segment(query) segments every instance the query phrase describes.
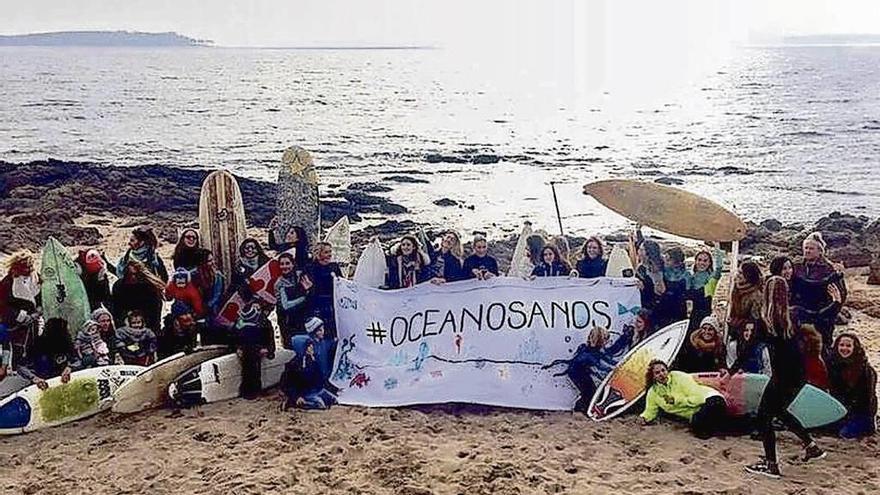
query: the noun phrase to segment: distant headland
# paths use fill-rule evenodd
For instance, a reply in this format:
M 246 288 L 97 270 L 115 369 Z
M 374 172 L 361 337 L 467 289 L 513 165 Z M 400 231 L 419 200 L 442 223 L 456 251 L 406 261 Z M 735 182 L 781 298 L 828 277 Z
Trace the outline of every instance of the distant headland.
M 190 47 L 210 46 L 214 43 L 209 40 L 201 40 L 188 37 L 172 32 L 155 33 L 120 31 L 67 31 L 61 32 L 36 33 L 19 35 L 0 35 L 0 46 L 52 46 L 56 47 L 65 46 L 114 47 Z

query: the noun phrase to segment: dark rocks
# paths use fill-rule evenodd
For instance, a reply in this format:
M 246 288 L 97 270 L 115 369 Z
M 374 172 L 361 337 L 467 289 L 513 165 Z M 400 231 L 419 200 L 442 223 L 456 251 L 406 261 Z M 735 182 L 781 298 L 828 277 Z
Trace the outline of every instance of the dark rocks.
M 405 175 L 394 175 L 386 177 L 386 180 L 394 182 L 403 183 L 429 183 L 429 181 L 425 179 L 417 178 Z
M 498 163 L 501 159 L 498 155 L 484 154 L 479 154 L 472 157 L 471 162 L 475 164 L 493 164 Z
M 462 157 L 455 156 L 449 155 L 445 155 L 434 153 L 425 155 L 425 161 L 428 163 L 468 163 L 468 160 Z
M 655 183 L 671 186 L 682 185 L 686 182 L 681 179 L 665 176 L 666 177 L 661 177 L 654 180 Z
M 357 191 L 368 193 L 374 193 L 391 192 L 393 189 L 390 187 L 375 183 L 351 183 L 347 188 L 348 190 Z
M 783 224 L 779 220 L 773 219 L 768 219 L 761 222 L 760 226 L 770 232 L 779 232 L 783 228 Z
M 494 164 L 499 162 L 504 158 L 498 155 L 487 153 L 478 153 L 475 149 L 471 149 L 466 152 L 459 155 L 451 155 L 436 153 L 430 153 L 424 156 L 424 160 L 428 163 L 449 163 L 464 164 L 469 163 L 481 165 L 484 164 Z
M 873 261 L 870 268 L 870 273 L 867 282 L 870 285 L 880 285 L 880 257 L 879 257 Z
M 448 198 L 444 198 L 437 200 L 433 201 L 433 204 L 437 206 L 444 207 L 452 207 L 457 206 L 460 204 L 458 202 Z
M 871 219 L 865 216 L 857 216 L 846 214 L 842 214 L 838 212 L 834 212 L 829 215 L 820 219 L 816 222 L 815 229 L 821 231 L 839 232 L 843 231 L 858 232 L 862 231 Z

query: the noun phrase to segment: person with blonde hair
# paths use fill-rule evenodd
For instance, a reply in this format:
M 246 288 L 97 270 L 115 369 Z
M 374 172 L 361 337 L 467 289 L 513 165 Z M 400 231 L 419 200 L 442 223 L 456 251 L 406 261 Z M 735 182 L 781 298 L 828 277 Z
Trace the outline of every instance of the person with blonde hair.
M 499 275 L 499 272 L 497 260 L 488 253 L 488 243 L 486 239 L 483 235 L 478 235 L 474 237 L 473 246 L 473 254 L 466 258 L 463 263 L 463 274 L 465 279 L 472 279 L 487 280 Z
M 447 231 L 442 239 L 438 256 L 442 265 L 442 279 L 446 282 L 453 282 L 463 279 L 462 266 L 464 256 L 460 238 L 456 232 L 452 231 Z
M 10 365 L 18 366 L 33 352 L 33 346 L 37 336 L 40 300 L 40 278 L 34 269 L 35 257 L 30 251 L 22 250 L 11 254 L 5 262 L 7 272 L 0 282 L 0 327 L 7 336 L 7 341 L 0 350 L 0 380 L 4 380 L 10 371 Z

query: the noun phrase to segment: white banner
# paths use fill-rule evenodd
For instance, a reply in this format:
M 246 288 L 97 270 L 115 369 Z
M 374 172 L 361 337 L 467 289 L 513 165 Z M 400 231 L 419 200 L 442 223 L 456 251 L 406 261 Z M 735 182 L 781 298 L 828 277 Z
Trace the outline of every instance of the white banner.
M 413 288 L 389 291 L 373 289 L 342 278 L 335 281 L 335 307 L 339 341 L 331 380 L 340 390 L 339 399 L 342 404 L 370 406 L 396 406 L 433 403 L 460 402 L 545 410 L 571 410 L 578 394 L 565 376 L 551 376 L 565 368 L 541 369 L 556 359 L 570 359 L 594 325 L 609 329 L 613 339 L 620 335 L 624 325 L 632 323 L 640 303 L 639 292 L 633 279 L 595 279 L 541 278 L 530 281 L 517 278 L 498 277 L 487 281 L 472 280 L 441 285 L 423 284 Z

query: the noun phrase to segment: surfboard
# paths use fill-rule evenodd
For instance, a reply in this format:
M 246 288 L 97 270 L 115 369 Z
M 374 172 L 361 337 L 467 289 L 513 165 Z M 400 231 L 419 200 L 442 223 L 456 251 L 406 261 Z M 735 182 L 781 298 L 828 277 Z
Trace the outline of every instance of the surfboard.
M 31 385 L 31 381 L 22 377 L 16 373 L 10 372 L 0 383 L 0 399 L 4 398 L 17 392 Z
M 308 151 L 298 146 L 292 146 L 285 150 L 278 176 L 278 189 L 276 203 L 276 211 L 279 227 L 279 232 L 286 233 L 290 227 L 297 226 L 302 227 L 309 237 L 310 244 L 315 245 L 320 239 L 320 218 L 318 184 L 318 178 L 312 158 Z
M 50 236 L 42 252 L 42 262 L 40 274 L 42 280 L 41 291 L 43 314 L 44 319 L 59 318 L 66 320 L 71 338 L 75 338 L 76 334 L 90 317 L 90 306 L 86 291 L 73 258 L 68 253 L 65 247 L 54 238 Z
M 615 245 L 612 250 L 608 260 L 606 271 L 606 276 L 611 277 L 633 277 L 635 273 L 629 255 L 624 247 L 620 245 Z
M 248 280 L 248 284 L 251 291 L 256 297 L 270 304 L 275 304 L 276 300 L 275 293 L 275 285 L 281 274 L 279 263 L 277 257 L 259 267 Z M 228 327 L 234 324 L 237 320 L 241 309 L 245 303 L 244 299 L 236 292 L 227 300 L 216 318 L 216 322 L 222 326 Z M 285 252 L 294 256 L 295 247 Z
M 228 171 L 220 170 L 209 174 L 204 181 L 201 190 L 199 205 L 199 223 L 201 239 L 204 247 L 212 251 L 217 268 L 228 277 L 232 274 L 239 255 L 239 245 L 247 238 L 244 206 L 237 180 Z
M 68 383 L 62 385 L 60 376 L 47 381 L 49 388 L 43 391 L 33 384 L 0 401 L 0 434 L 7 435 L 18 434 L 64 424 L 91 416 L 109 408 L 113 401 L 113 393 L 144 370 L 139 366 L 106 366 L 73 372 Z
M 606 207 L 635 222 L 671 234 L 693 239 L 722 242 L 740 240 L 745 236 L 747 228 L 745 224 L 736 214 L 716 203 L 691 192 L 665 185 L 631 180 L 614 179 L 594 182 L 584 186 L 584 194 L 591 196 Z
M 624 412 L 644 395 L 646 391 L 645 375 L 651 360 L 659 359 L 669 364 L 674 360 L 687 334 L 688 319 L 670 325 L 660 330 L 641 342 L 624 356 L 615 368 L 603 381 L 598 388 L 588 408 L 588 416 L 597 422 L 610 419 Z
M 375 288 L 379 288 L 385 284 L 385 277 L 387 269 L 387 265 L 384 251 L 380 242 L 378 239 L 374 239 L 363 251 L 358 259 L 353 278 L 359 284 Z
M 534 267 L 529 258 L 527 241 L 529 236 L 533 233 L 531 222 L 525 222 L 514 249 L 507 275 L 510 277 L 517 277 L 521 278 L 530 276 Z
M 182 406 L 191 406 L 222 401 L 238 397 L 242 379 L 241 375 L 242 371 L 240 360 L 237 355 L 233 354 L 209 360 L 185 372 L 169 385 L 168 394 L 171 399 Z M 293 359 L 295 352 L 285 349 L 277 349 L 273 359 L 263 359 L 261 367 L 261 383 L 264 390 L 276 386 L 280 381 L 286 363 Z
M 349 220 L 347 216 L 343 216 L 330 228 L 326 231 L 325 242 L 331 244 L 333 253 L 331 261 L 344 265 L 351 264 L 351 233 Z
M 714 388 L 723 394 L 728 404 L 728 412 L 733 416 L 752 415 L 757 413 L 764 392 L 770 380 L 767 375 L 742 373 L 731 376 L 726 383 L 722 383 L 719 373 L 698 373 L 693 375 L 697 382 Z M 846 415 L 846 408 L 836 399 L 826 392 L 811 385 L 805 385 L 788 408 L 788 411 L 799 420 L 805 428 L 815 428 L 836 422 Z
M 190 354 L 180 353 L 168 357 L 144 369 L 133 379 L 117 389 L 114 395 L 113 411 L 118 413 L 129 414 L 160 406 L 166 402 L 168 386 L 173 381 L 183 372 L 196 366 L 207 360 L 230 353 L 228 346 L 207 346 L 197 349 Z

